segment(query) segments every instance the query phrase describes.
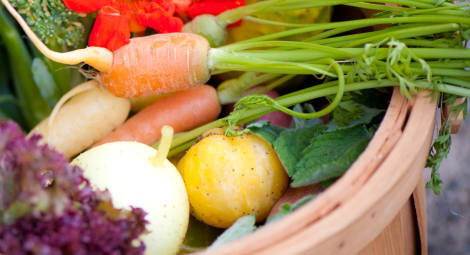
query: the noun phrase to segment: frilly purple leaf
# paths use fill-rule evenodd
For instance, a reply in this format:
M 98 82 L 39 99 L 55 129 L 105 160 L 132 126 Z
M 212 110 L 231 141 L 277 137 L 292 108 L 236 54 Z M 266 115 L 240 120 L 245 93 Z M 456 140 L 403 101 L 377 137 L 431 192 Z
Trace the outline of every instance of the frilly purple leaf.
M 143 254 L 145 247 L 143 243 L 139 241 L 139 236 L 145 232 L 145 212 L 138 208 L 133 208 L 129 211 L 114 209 L 108 192 L 94 191 L 79 167 L 69 165 L 67 159 L 59 153 L 45 145 L 39 145 L 40 136 L 27 137 L 14 122 L 0 122 L 0 252 L 8 254 Z

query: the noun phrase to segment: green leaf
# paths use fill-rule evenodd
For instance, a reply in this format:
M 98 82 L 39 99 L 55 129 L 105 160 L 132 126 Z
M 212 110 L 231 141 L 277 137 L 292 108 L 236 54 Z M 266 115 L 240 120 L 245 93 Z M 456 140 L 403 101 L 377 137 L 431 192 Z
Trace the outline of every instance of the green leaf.
M 179 252 L 179 254 L 189 253 L 198 251 L 207 247 L 223 232 L 223 229 L 216 228 L 208 225 L 198 220 L 192 216 L 190 216 L 188 227 L 183 244 Z
M 352 91 L 347 93 L 350 97 L 351 101 L 365 106 L 370 108 L 383 109 L 387 109 L 389 105 L 391 92 L 389 88 L 382 88 L 378 89 L 369 89 L 358 91 Z
M 293 177 L 292 187 L 298 187 L 307 185 L 331 179 L 342 175 L 358 157 L 366 147 L 372 135 L 364 126 L 357 126 L 351 128 L 341 129 L 331 132 L 326 132 L 312 139 L 311 143 L 302 153 L 302 157 L 296 165 Z
M 20 201 L 14 201 L 3 214 L 2 216 L 3 216 L 2 222 L 5 224 L 12 224 L 17 219 L 29 214 L 31 210 L 31 206 L 28 203 Z
M 286 128 L 281 127 L 272 125 L 270 125 L 270 122 L 266 120 L 262 120 L 260 121 L 254 122 L 247 125 L 247 128 L 253 133 L 263 138 L 272 145 L 273 145 L 275 141 L 279 136 Z
M 255 223 L 256 219 L 254 215 L 250 214 L 251 215 L 248 215 L 238 219 L 231 227 L 224 231 L 224 233 L 218 237 L 214 243 L 208 248 L 211 248 L 218 247 L 235 240 L 240 238 L 256 230 L 256 228 Z
M 279 137 L 274 143 L 274 148 L 277 153 L 279 158 L 287 172 L 291 178 L 295 173 L 295 167 L 298 162 L 302 157 L 302 151 L 309 145 L 312 138 L 324 131 L 326 127 L 323 125 L 319 125 L 311 127 L 296 129 L 287 130 L 281 133 Z
M 320 185 L 323 190 L 325 190 L 329 187 L 335 183 L 338 178 L 333 178 L 331 179 L 330 179 L 320 182 Z
M 2 46 L 0 49 L 0 86 L 6 86 L 8 82 L 9 77 L 8 76 L 8 72 L 7 55 Z
M 32 62 L 32 72 L 34 81 L 37 85 L 40 91 L 41 96 L 46 100 L 51 107 L 55 107 L 54 106 L 60 98 L 61 95 L 58 89 L 52 76 L 44 62 L 39 58 L 34 58 Z
M 303 197 L 298 200 L 293 204 L 287 203 L 282 204 L 278 213 L 269 217 L 266 223 L 270 223 L 278 220 L 289 214 L 307 203 L 312 200 L 315 196 L 314 194 L 310 194 Z
M 332 121 L 328 125 L 328 131 L 331 131 L 339 129 L 345 129 L 365 124 L 369 124 L 374 118 L 383 113 L 385 113 L 383 109 L 370 108 L 366 106 L 356 103 L 344 102 L 339 105 L 337 110 L 334 111 L 334 116 Z
M 305 119 L 293 117 L 294 127 L 295 128 L 306 128 L 315 126 L 319 124 L 322 124 L 322 122 L 319 118 L 309 119 Z M 310 104 L 303 104 L 303 108 L 301 104 L 298 104 L 294 106 L 293 110 L 297 112 L 306 113 L 311 113 L 315 112 L 314 107 Z
M 439 195 L 442 191 L 442 180 L 438 171 L 442 162 L 448 155 L 450 151 L 451 139 L 451 121 L 450 119 L 452 115 L 450 114 L 449 119 L 445 119 L 442 125 L 439 130 L 438 135 L 434 140 L 430 153 L 427 159 L 426 166 L 427 167 L 431 168 L 431 177 L 429 181 L 426 185 L 427 188 L 432 189 L 435 195 Z

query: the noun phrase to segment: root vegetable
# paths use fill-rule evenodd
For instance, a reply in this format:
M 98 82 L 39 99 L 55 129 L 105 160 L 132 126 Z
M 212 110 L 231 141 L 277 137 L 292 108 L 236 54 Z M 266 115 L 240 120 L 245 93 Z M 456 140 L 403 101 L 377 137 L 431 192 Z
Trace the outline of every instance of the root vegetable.
M 135 141 L 150 145 L 156 142 L 160 139 L 160 129 L 165 125 L 169 125 L 173 127 L 176 132 L 182 132 L 199 126 L 216 119 L 219 114 L 221 109 L 215 89 L 210 86 L 204 85 L 198 87 L 176 92 L 157 101 L 139 112 L 128 120 L 113 132 L 100 141 L 97 145 L 115 141 Z
M 77 157 L 72 163 L 81 167 L 84 171 L 84 176 L 89 179 L 92 186 L 101 190 L 108 189 L 115 207 L 120 208 L 140 207 L 146 212 L 147 228 L 149 232 L 142 237 L 146 247 L 145 254 L 176 254 L 185 236 L 189 219 L 189 205 L 184 183 L 177 169 L 166 158 L 173 134 L 171 127 L 167 126 L 162 129 L 162 141 L 157 151 L 151 147 L 137 142 L 117 142 L 105 144 L 86 151 Z
M 209 44 L 205 38 L 194 34 L 174 33 L 172 34 L 161 34 L 131 39 L 130 43 L 120 48 L 114 52 L 114 58 L 111 70 L 102 74 L 103 81 L 106 87 L 114 94 L 121 97 L 131 97 L 156 93 L 165 93 L 194 87 L 206 83 L 210 76 L 208 65 Z
M 130 110 L 130 103 L 128 99 L 120 98 L 116 97 L 103 88 L 99 88 L 96 81 L 90 81 L 75 88 L 73 92 L 78 91 L 79 92 L 61 107 L 56 107 L 50 117 L 45 119 L 32 130 L 30 134 L 39 134 L 43 136 L 42 142 L 48 143 L 51 146 L 69 158 L 79 153 L 104 137 L 126 120 Z M 62 100 L 68 97 L 66 94 Z

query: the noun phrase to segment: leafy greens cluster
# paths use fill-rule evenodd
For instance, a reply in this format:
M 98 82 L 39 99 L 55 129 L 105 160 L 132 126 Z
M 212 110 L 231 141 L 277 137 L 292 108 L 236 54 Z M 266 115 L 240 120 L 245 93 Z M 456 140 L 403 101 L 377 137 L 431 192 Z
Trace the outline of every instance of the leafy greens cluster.
M 433 190 L 434 194 L 439 195 L 442 191 L 442 186 L 443 182 L 438 171 L 442 162 L 448 155 L 450 151 L 451 141 L 452 119 L 453 116 L 458 116 L 462 113 L 465 119 L 467 112 L 467 104 L 468 102 L 466 98 L 462 103 L 456 103 L 457 97 L 450 95 L 443 95 L 443 102 L 450 106 L 450 112 L 453 112 L 448 117 L 441 115 L 442 120 L 442 124 L 439 129 L 437 137 L 434 139 L 431 150 L 426 163 L 426 167 L 431 168 L 431 172 L 430 179 L 426 185 L 426 187 Z
M 261 136 L 271 143 L 288 174 L 293 180 L 290 186 L 295 187 L 305 186 L 310 184 L 319 183 L 338 178 L 344 173 L 363 151 L 372 137 L 375 127 L 368 127 L 374 118 L 382 113 L 384 110 L 372 108 L 356 103 L 353 107 L 358 109 L 358 113 L 356 117 L 345 122 L 337 123 L 333 120 L 328 124 L 324 124 L 317 120 L 306 120 L 294 118 L 295 127 L 291 129 L 287 129 L 269 125 L 267 122 L 256 122 L 247 126 L 250 131 Z M 296 105 L 295 110 L 301 111 L 301 107 Z M 312 107 L 307 106 L 306 109 L 312 109 Z

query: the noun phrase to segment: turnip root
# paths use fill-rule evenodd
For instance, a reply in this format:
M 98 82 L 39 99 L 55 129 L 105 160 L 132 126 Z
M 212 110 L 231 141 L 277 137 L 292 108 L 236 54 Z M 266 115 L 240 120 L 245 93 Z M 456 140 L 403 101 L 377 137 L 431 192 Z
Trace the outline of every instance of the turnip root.
M 171 127 L 165 125 L 162 129 L 162 138 L 158 151 L 144 144 L 136 142 L 114 142 L 95 147 L 79 155 L 72 163 L 81 167 L 84 171 L 84 176 L 89 179 L 92 186 L 96 188 L 109 191 L 114 205 L 118 208 L 138 207 L 144 210 L 147 214 L 145 218 L 148 222 L 147 227 L 148 233 L 141 237 L 146 247 L 145 254 L 176 254 L 185 236 L 189 220 L 189 203 L 183 179 L 176 168 L 166 158 L 171 142 L 173 131 Z
M 71 99 L 62 106 L 56 107 L 50 117 L 45 119 L 32 130 L 30 134 L 39 134 L 43 136 L 43 142 L 48 144 L 69 158 L 79 153 L 101 139 L 125 121 L 130 111 L 130 100 L 116 97 L 103 88 L 99 88 L 96 81 L 90 81 L 80 85 L 64 96 L 64 100 L 71 94 L 75 94 Z

